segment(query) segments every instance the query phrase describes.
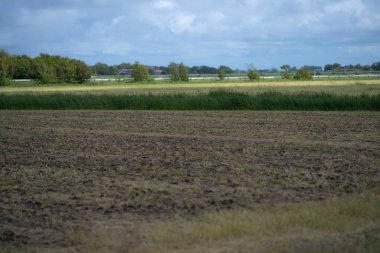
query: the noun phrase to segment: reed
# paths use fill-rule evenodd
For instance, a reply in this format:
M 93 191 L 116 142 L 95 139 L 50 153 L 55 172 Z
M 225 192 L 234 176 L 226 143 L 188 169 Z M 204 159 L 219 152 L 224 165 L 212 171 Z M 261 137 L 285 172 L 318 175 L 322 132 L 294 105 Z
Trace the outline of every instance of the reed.
M 217 90 L 204 94 L 182 94 L 184 93 L 154 95 L 150 94 L 130 95 L 108 95 L 104 94 L 100 95 L 88 94 L 57 94 L 35 95 L 26 94 L 22 95 L 0 95 L 0 109 L 32 109 L 55 110 L 78 109 L 127 110 L 297 110 L 340 111 L 353 111 L 357 110 L 370 111 L 380 111 L 380 95 L 375 96 L 361 95 L 354 96 L 330 94 L 321 92 L 313 93 L 302 92 L 291 94 L 286 94 L 278 92 L 267 92 L 256 94 L 252 94 L 223 90 Z

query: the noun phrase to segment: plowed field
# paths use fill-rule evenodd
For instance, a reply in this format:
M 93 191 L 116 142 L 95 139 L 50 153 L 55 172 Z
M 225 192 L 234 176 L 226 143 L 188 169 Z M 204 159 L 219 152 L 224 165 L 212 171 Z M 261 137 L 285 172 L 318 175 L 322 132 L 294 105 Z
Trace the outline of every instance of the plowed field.
M 76 235 L 92 231 L 98 226 L 116 227 L 121 225 L 129 231 L 130 248 L 136 241 L 133 232 L 141 222 L 165 219 L 176 216 L 185 217 L 210 211 L 230 209 L 254 209 L 262 205 L 319 200 L 377 188 L 380 184 L 380 113 L 338 112 L 227 112 L 81 111 L 0 111 L 0 244 L 9 246 L 28 245 L 33 248 L 49 250 L 79 247 Z

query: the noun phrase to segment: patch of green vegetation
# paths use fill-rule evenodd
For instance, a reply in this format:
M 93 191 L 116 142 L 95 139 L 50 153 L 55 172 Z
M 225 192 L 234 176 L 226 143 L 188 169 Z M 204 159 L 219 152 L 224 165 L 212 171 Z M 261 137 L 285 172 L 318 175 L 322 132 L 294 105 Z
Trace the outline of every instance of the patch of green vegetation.
M 0 252 L 5 253 L 37 253 L 37 251 L 26 246 L 6 246 L 4 247 L 0 245 Z
M 253 211 L 247 210 L 237 210 L 207 213 L 203 215 L 189 219 L 178 218 L 173 221 L 160 222 L 144 231 L 146 235 L 144 245 L 148 245 L 145 252 L 178 252 L 182 249 L 186 249 L 190 252 L 198 252 L 190 249 L 215 248 L 223 247 L 219 242 L 238 241 L 242 248 L 241 252 L 249 252 L 243 247 L 258 246 L 266 246 L 256 252 L 277 252 L 281 249 L 286 249 L 291 252 L 378 252 L 380 245 L 377 241 L 380 237 L 380 195 L 375 193 L 354 195 L 340 199 L 336 198 L 321 202 L 308 202 L 267 207 Z M 228 249 L 232 245 L 237 246 L 232 243 L 224 245 Z M 276 247 L 281 244 L 281 248 Z M 278 242 L 273 244 L 274 240 Z
M 277 92 L 266 92 L 254 95 L 223 90 L 217 90 L 204 94 L 193 95 L 185 94 L 155 95 L 94 95 L 60 94 L 38 95 L 0 95 L 0 109 L 53 109 L 57 110 L 70 109 L 114 109 L 145 110 L 319 110 L 323 111 L 340 110 L 364 110 L 375 111 L 380 110 L 380 94 L 376 96 L 369 96 L 365 95 L 357 96 L 338 95 L 323 93 L 308 93 L 304 92 L 293 94 L 284 94 Z
M 6 187 L 11 186 L 15 184 L 15 180 L 8 178 L 0 178 L 0 189 L 4 187 Z
M 78 184 L 81 179 L 80 174 L 75 170 L 53 170 L 50 168 L 32 168 L 24 167 L 12 173 L 11 176 L 0 181 L 0 189 L 1 187 L 1 183 L 6 184 L 5 186 L 17 184 L 18 188 L 21 192 L 36 193 L 42 193 L 46 191 L 49 186 L 55 185 L 59 182 L 64 182 L 68 185 L 73 185 Z

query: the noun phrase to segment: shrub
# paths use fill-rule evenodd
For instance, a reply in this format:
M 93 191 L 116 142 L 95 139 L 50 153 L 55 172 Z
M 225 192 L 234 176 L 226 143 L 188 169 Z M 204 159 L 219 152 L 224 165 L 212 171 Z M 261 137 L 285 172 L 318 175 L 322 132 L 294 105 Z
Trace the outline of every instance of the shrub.
M 11 85 L 11 79 L 4 77 L 0 77 L 0 86 L 7 86 Z
M 141 64 L 138 63 L 140 62 L 135 62 L 135 63 L 132 67 L 132 77 L 135 82 L 147 81 L 149 77 L 148 74 L 148 68 L 145 66 Z
M 8 73 L 8 68 L 5 62 L 1 60 L 0 61 L 0 86 L 7 86 L 11 84 L 10 79 Z
M 258 71 L 256 70 L 249 70 L 248 74 L 248 78 L 251 80 L 260 80 L 260 75 Z
M 187 81 L 189 80 L 188 73 L 188 67 L 186 66 L 182 63 L 179 64 L 174 62 L 171 62 L 168 67 L 168 72 L 172 81 Z
M 221 66 L 220 68 L 219 66 L 218 73 L 218 77 L 220 80 L 224 80 L 225 76 L 226 76 L 226 72 L 225 68 Z
M 75 80 L 80 83 L 84 83 L 85 82 L 89 79 L 91 78 L 92 72 L 91 68 L 87 66 L 84 62 L 78 60 L 74 60 L 75 70 Z
M 292 79 L 292 77 L 291 73 L 288 72 L 284 72 L 281 74 L 283 79 L 288 79 L 288 80 Z
M 188 67 L 186 66 L 182 63 L 180 63 L 179 66 L 179 73 L 180 79 L 181 81 L 185 81 L 185 82 L 189 81 L 188 71 Z
M 294 77 L 294 79 L 299 80 L 308 80 L 312 79 L 312 73 L 305 67 L 302 68 L 298 71 Z

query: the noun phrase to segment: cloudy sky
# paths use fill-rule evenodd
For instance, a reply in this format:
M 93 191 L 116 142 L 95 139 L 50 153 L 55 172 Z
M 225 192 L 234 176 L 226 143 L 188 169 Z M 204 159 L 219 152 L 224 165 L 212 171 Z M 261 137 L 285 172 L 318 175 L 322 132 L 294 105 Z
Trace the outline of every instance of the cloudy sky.
M 35 56 L 42 52 L 67 56 L 81 59 L 90 64 L 101 62 L 112 64 L 137 61 L 151 65 L 166 65 L 171 61 L 183 62 L 188 65 L 208 65 L 216 67 L 223 64 L 236 68 L 245 68 L 248 63 L 260 68 L 278 67 L 285 63 L 297 66 L 308 65 L 324 65 L 328 63 L 338 62 L 342 64 L 371 64 L 380 60 L 380 0 L 180 0 L 0 0 L 0 47 L 14 54 L 24 54 Z

